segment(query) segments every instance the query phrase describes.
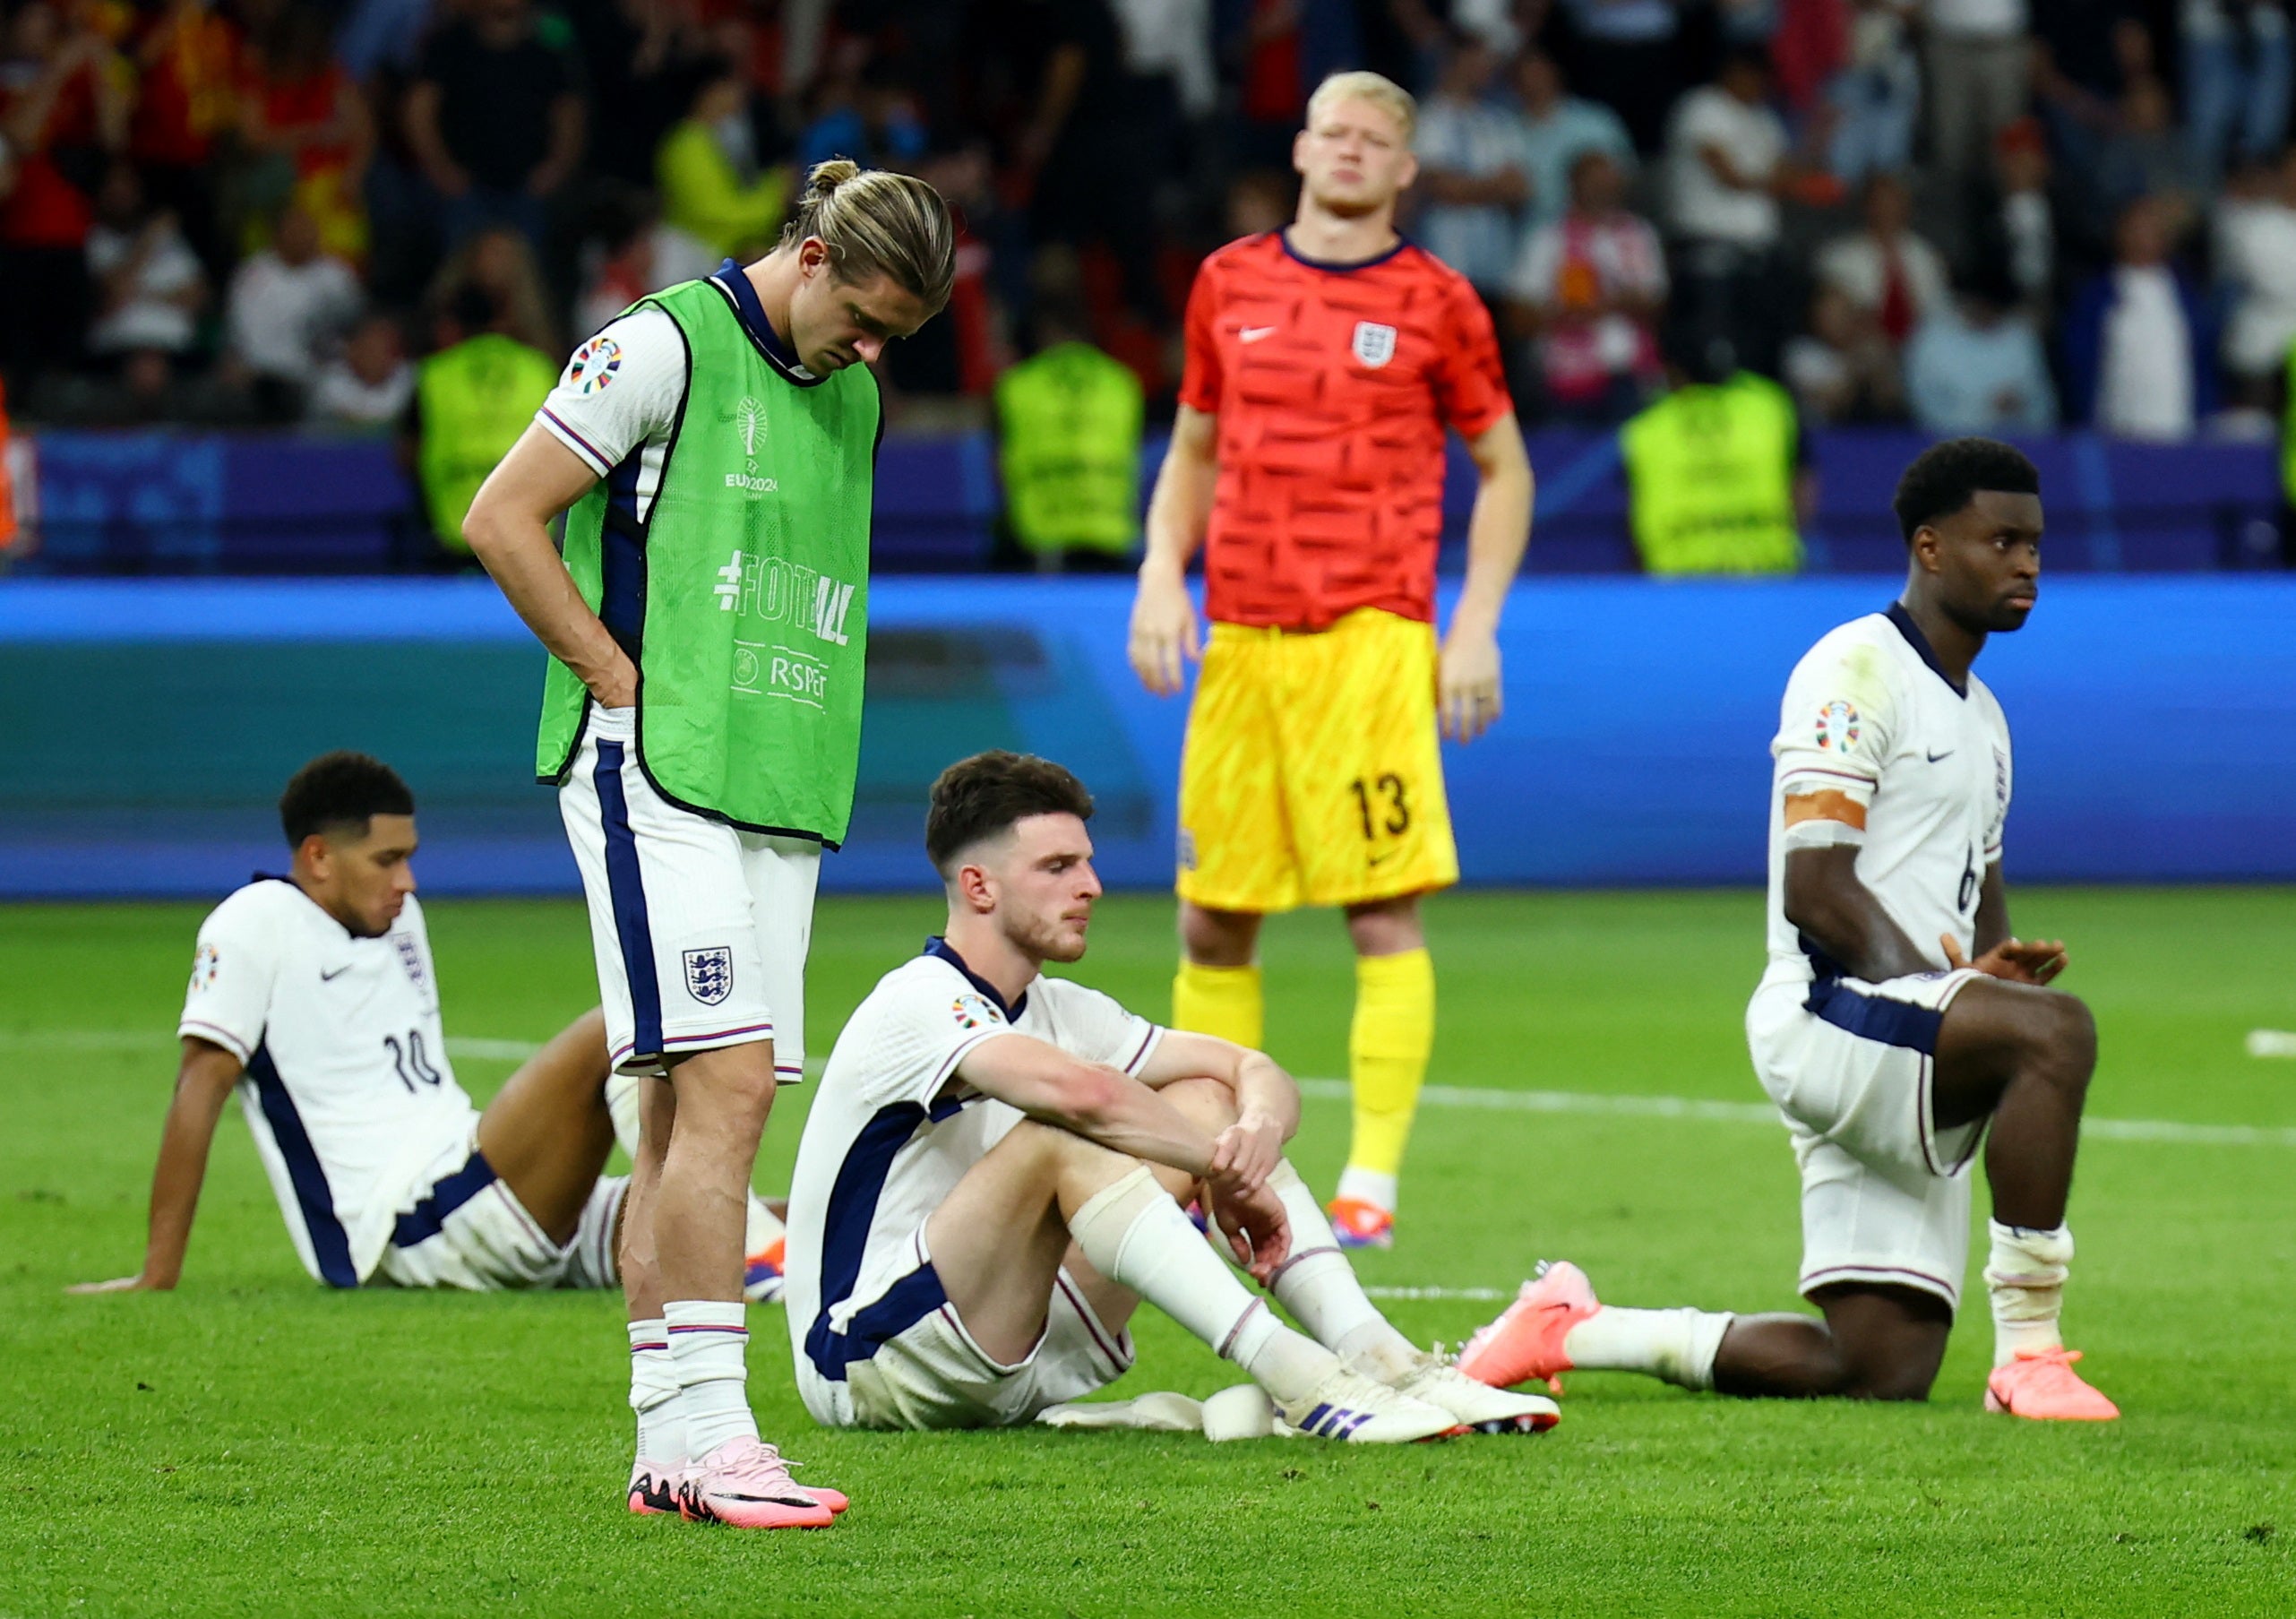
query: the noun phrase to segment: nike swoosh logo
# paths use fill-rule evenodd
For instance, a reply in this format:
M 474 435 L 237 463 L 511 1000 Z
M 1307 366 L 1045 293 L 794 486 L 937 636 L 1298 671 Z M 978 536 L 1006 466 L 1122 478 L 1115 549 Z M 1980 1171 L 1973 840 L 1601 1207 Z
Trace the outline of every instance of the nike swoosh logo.
M 1954 750 L 1948 750 L 1944 753 L 1930 753 L 1926 754 L 1927 762 L 1935 763 L 1951 756 Z
M 1279 329 L 1275 325 L 1258 327 L 1245 327 L 1239 330 L 1238 335 L 1241 342 L 1248 344 L 1256 342 L 1274 333 Z
M 1390 858 L 1397 851 L 1390 850 L 1384 853 L 1367 857 L 1367 866 L 1375 866 Z
M 344 966 L 337 969 L 331 972 L 322 969 L 320 975 L 323 982 L 332 981 L 336 977 L 348 971 L 349 967 Z

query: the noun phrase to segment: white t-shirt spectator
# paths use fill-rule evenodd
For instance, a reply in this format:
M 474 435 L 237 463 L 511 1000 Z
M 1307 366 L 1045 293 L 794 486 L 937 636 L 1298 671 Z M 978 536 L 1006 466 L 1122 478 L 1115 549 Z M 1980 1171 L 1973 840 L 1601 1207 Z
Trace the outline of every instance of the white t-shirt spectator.
M 329 344 L 357 317 L 364 300 L 357 276 L 344 261 L 322 254 L 297 266 L 289 264 L 268 249 L 245 261 L 232 277 L 228 312 L 230 349 L 256 374 L 306 385 L 316 376 Z
M 2002 39 L 2021 33 L 2027 28 L 2028 12 L 2025 0 L 1928 0 L 1926 13 L 1929 23 L 1940 33 L 1965 38 Z
M 1872 315 L 1881 313 L 1888 289 L 1888 264 L 1881 243 L 1868 231 L 1833 239 L 1821 249 L 1814 267 L 1818 281 L 1842 291 L 1862 312 Z M 1942 257 L 1928 243 L 1909 232 L 1900 236 L 1896 245 L 1898 266 L 1911 306 L 1910 330 L 1944 307 L 1948 300 L 1948 282 Z
M 2095 419 L 2102 431 L 2121 437 L 2168 441 L 2189 439 L 2196 426 L 2192 380 L 2192 339 L 2172 272 L 2166 268 L 2122 266 L 2114 271 L 2116 299 L 2105 324 Z
M 1596 302 L 1631 295 L 1663 300 L 1668 288 L 1664 254 L 1656 233 L 1646 220 L 1622 210 L 1604 218 L 1587 219 L 1573 214 L 1531 232 L 1509 283 L 1509 296 L 1540 309 L 1547 328 L 1539 346 L 1548 384 L 1560 399 L 1571 402 L 1599 392 L 1612 377 L 1655 368 L 1655 336 L 1646 323 L 1617 312 L 1584 323 L 1559 322 L 1556 317 Z
M 1432 100 L 1423 110 L 1414 145 L 1423 168 L 1438 168 L 1483 179 L 1525 167 L 1520 122 L 1516 116 L 1489 105 L 1444 98 Z M 1423 246 L 1481 289 L 1503 285 L 1514 263 L 1518 238 L 1514 210 L 1501 206 L 1431 203 L 1425 210 L 1415 235 Z
M 2221 280 L 2235 294 L 2223 343 L 2223 359 L 2232 370 L 2249 376 L 2274 372 L 2284 364 L 2296 336 L 2296 210 L 2277 200 L 2226 203 L 2220 210 L 2215 236 L 2215 260 Z
M 202 283 L 202 265 L 177 232 L 170 228 L 158 239 L 134 275 L 128 301 L 95 320 L 89 332 L 90 347 L 98 353 L 117 353 L 138 349 L 157 349 L 174 354 L 189 350 L 196 335 L 194 309 L 173 299 Z M 141 235 L 99 224 L 90 227 L 85 245 L 89 268 L 99 286 L 135 254 Z
M 322 367 L 305 400 L 306 416 L 314 422 L 369 427 L 398 422 L 412 398 L 415 383 L 414 366 L 402 361 L 393 372 L 376 383 L 361 379 L 346 362 L 338 359 Z
M 1788 133 L 1780 119 L 1765 106 L 1745 104 L 1717 86 L 1705 86 L 1684 96 L 1675 108 L 1668 142 L 1673 223 L 1684 237 L 1759 251 L 1775 244 L 1780 225 L 1777 202 L 1765 190 L 1734 190 L 1722 184 L 1700 154 L 1708 145 L 1721 149 L 1740 177 L 1759 183 L 1773 175 L 1789 150 Z

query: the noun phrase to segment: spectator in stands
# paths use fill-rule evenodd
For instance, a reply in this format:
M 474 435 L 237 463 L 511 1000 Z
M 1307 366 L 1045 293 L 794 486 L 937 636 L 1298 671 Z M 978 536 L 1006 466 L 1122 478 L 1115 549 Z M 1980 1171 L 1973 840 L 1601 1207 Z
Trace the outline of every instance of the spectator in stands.
M 534 252 L 527 238 L 508 227 L 494 227 L 477 232 L 446 259 L 432 285 L 426 302 L 434 320 L 447 316 L 465 286 L 476 286 L 486 294 L 498 312 L 486 323 L 525 346 L 550 354 L 563 353 L 564 347 L 557 332 Z
M 1492 299 L 1505 283 L 1519 247 L 1518 214 L 1532 194 L 1517 118 L 1487 98 L 1500 63 L 1490 47 L 1473 37 L 1461 36 L 1444 60 L 1434 94 L 1422 105 L 1414 147 L 1421 168 L 1415 192 L 1425 200 L 1415 235 L 1423 246 Z
M 2073 418 L 2118 436 L 2163 441 L 2187 440 L 2214 407 L 2214 332 L 2197 287 L 2171 262 L 2167 206 L 2153 199 L 2141 199 L 2125 207 L 2117 222 L 2115 263 L 2082 288 L 2066 318 L 2063 343 L 2068 410 Z
M 1945 306 L 1948 291 L 1945 263 L 1935 248 L 1911 229 L 1912 199 L 1904 181 L 1893 174 L 1878 174 L 1867 180 L 1863 198 L 1864 229 L 1827 243 L 1819 253 L 1814 270 L 1819 284 L 1839 291 L 1894 349 L 1902 347 L 1923 320 Z
M 2110 217 L 2117 218 L 2122 209 L 2140 198 L 2151 196 L 2167 211 L 2171 240 L 2181 238 L 2197 216 L 2202 192 L 2214 189 L 2214 176 L 2204 179 L 2191 171 L 2189 143 L 2176 127 L 2168 91 L 2158 79 L 2147 75 L 2133 80 L 2122 96 L 2113 121 L 2096 150 L 2093 171 L 2094 197 Z
M 195 347 L 197 315 L 210 295 L 202 267 L 185 238 L 172 211 L 147 207 L 137 170 L 121 159 L 111 165 L 96 197 L 96 218 L 87 237 L 88 268 L 95 290 L 96 314 L 89 334 L 89 347 L 96 355 L 114 357 L 142 350 L 154 350 L 178 360 Z
M 1655 154 L 1660 150 L 1670 112 L 1684 85 L 1681 45 L 1681 13 L 1673 0 L 1562 0 L 1557 14 L 1568 43 L 1566 57 L 1573 81 L 1588 98 L 1616 109 L 1642 154 Z
M 1621 459 L 1628 487 L 1630 528 L 1646 571 L 1655 575 L 1792 573 L 1802 565 L 1801 526 L 1814 507 L 1816 489 L 1806 442 L 1792 398 L 1776 383 L 1739 366 L 1735 347 L 1721 329 L 1677 324 L 1669 331 L 1668 369 L 1674 389 L 1629 420 L 1619 432 Z
M 2103 143 L 2121 121 L 2124 97 L 2136 82 L 2155 77 L 2153 41 L 2145 23 L 2143 0 L 2032 0 L 2034 41 L 2031 49 L 2034 102 L 2057 151 L 2075 173 L 2085 172 L 2097 159 Z
M 2229 180 L 2214 220 L 2214 262 L 2230 306 L 2223 349 L 2228 395 L 2244 409 L 2269 409 L 2296 340 L 2296 148 L 2290 149 L 2275 166 L 2246 165 Z
M 778 67 L 770 85 L 752 78 L 752 32 L 772 32 L 774 7 L 716 3 L 705 7 L 652 0 L 583 0 L 567 11 L 580 49 L 587 106 L 586 167 L 598 176 L 629 185 L 651 186 L 659 147 L 673 126 L 688 113 L 698 85 L 719 71 L 733 71 L 751 95 L 778 94 Z
M 370 310 L 359 318 L 344 340 L 340 355 L 322 367 L 309 393 L 307 419 L 322 426 L 366 429 L 388 428 L 401 421 L 413 397 L 415 373 L 406 356 L 404 334 L 398 317 L 386 311 Z
M 610 184 L 602 185 L 598 211 L 593 225 L 582 286 L 575 305 L 575 327 L 580 333 L 593 333 L 639 297 L 678 283 L 707 276 L 715 270 L 721 257 L 695 237 L 663 221 L 652 193 Z
M 558 377 L 559 361 L 507 334 L 507 312 L 476 282 L 461 285 L 434 323 L 437 349 L 418 366 L 413 405 L 406 426 L 417 477 L 440 554 L 451 563 L 469 564 L 471 552 L 461 528 L 478 487 L 529 425 Z
M 2223 171 L 2228 159 L 2253 164 L 2271 159 L 2288 133 L 2292 80 L 2291 28 L 2286 0 L 2183 0 L 2179 8 L 2185 110 L 2194 169 L 2204 177 Z
M 1526 234 L 1561 218 L 1571 200 L 1571 172 L 1580 156 L 1594 150 L 1609 153 L 1621 168 L 1631 164 L 1635 153 L 1631 137 L 1616 113 L 1602 104 L 1567 93 L 1562 76 L 1552 55 L 1535 47 L 1523 52 L 1515 64 L 1511 79 L 1520 109 L 1521 166 L 1531 182 Z
M 1978 214 L 1974 236 L 1977 257 L 1996 262 L 2006 269 L 2024 313 L 2034 321 L 2053 320 L 2061 278 L 2062 245 L 2066 239 L 2060 200 L 2053 186 L 2051 162 L 2038 122 L 2027 117 L 2009 126 L 1996 142 L 1992 187 Z
M 364 296 L 357 275 L 346 262 L 322 251 L 316 220 L 301 206 L 290 202 L 278 216 L 271 245 L 245 260 L 233 277 L 227 303 L 228 353 L 235 370 L 248 380 L 260 411 L 268 420 L 290 421 L 303 415 L 303 397 L 338 340 L 359 313 Z
M 1822 285 L 1813 297 L 1808 329 L 1784 345 L 1782 374 L 1809 418 L 1823 424 L 1891 423 L 1905 419 L 1905 402 L 1898 357 L 1870 318 L 1863 315 L 1845 292 Z
M 576 62 L 554 17 L 547 30 L 539 25 L 530 0 L 471 0 L 466 12 L 430 38 L 405 107 L 406 134 L 422 172 L 441 200 L 443 230 L 451 246 L 493 223 L 509 226 L 539 246 L 546 224 L 546 205 L 572 177 L 583 149 L 584 109 Z
M 1035 353 L 998 377 L 993 394 L 1003 506 L 998 547 L 1000 563 L 1046 571 L 1122 571 L 1131 564 L 1140 533 L 1139 469 L 1144 411 L 1143 388 L 1136 374 L 1089 342 L 1089 320 L 1079 302 L 1045 296 L 1038 299 L 1034 323 Z
M 1678 306 L 1694 328 L 1740 332 L 1741 354 L 1757 369 L 1770 366 L 1778 340 L 1776 254 L 1780 232 L 1779 197 L 1791 185 L 1790 143 L 1784 125 L 1767 104 L 1768 71 L 1761 55 L 1741 50 L 1726 56 L 1718 82 L 1688 92 L 1675 108 L 1669 136 L 1668 165 L 1673 230 L 1680 242 Z
M 1931 111 L 1932 156 L 1950 184 L 1962 188 L 1979 179 L 1991 142 L 2005 127 L 2025 112 L 2028 98 L 2028 11 L 2025 0 L 1924 0 L 1924 86 Z
M 1604 150 L 1583 151 L 1570 169 L 1571 205 L 1562 217 L 1531 232 L 1509 286 L 1509 331 L 1518 338 L 1535 340 L 1541 391 L 1550 413 L 1563 419 L 1612 426 L 1639 409 L 1663 381 L 1655 333 L 1668 289 L 1663 250 L 1655 228 L 1624 205 L 1626 177 L 1618 159 Z
M 125 146 L 128 116 L 119 63 L 102 37 L 86 27 L 68 26 L 47 0 L 28 0 L 8 22 L 4 57 L 0 59 L 0 133 L 7 142 L 13 184 L 0 203 L 0 359 L 26 375 L 73 363 L 79 357 L 90 309 L 84 246 L 93 213 L 83 183 L 93 183 L 107 158 Z
M 2047 431 L 2058 424 L 2057 400 L 2040 340 L 2031 323 L 2016 310 L 2016 288 L 1996 264 L 1982 270 L 1961 286 L 1956 299 L 1927 317 L 1905 352 L 1905 389 L 1915 425 L 1939 435 L 1989 435 Z
M 133 49 L 139 81 L 127 150 L 139 168 L 146 194 L 154 206 L 171 211 L 211 276 L 220 279 L 237 254 L 220 235 L 216 168 L 225 142 L 239 124 L 238 88 L 245 71 L 245 41 L 238 26 L 207 0 L 167 0 Z
M 710 271 L 727 255 L 748 261 L 770 244 L 779 228 L 788 198 L 789 177 L 787 168 L 759 167 L 744 80 L 729 71 L 712 74 L 701 87 L 687 115 L 666 134 L 657 156 L 655 171 L 666 223 L 701 244 L 711 255 Z
M 1873 173 L 1901 173 L 1911 167 L 1920 94 L 1920 72 L 1909 35 L 1914 0 L 1833 0 L 1845 10 L 1842 60 L 1822 84 L 1824 104 L 1834 123 L 1825 146 L 1827 168 L 1846 186 L 1857 186 Z
M 862 65 L 857 60 L 824 77 L 814 91 L 812 117 L 797 138 L 794 167 L 807 173 L 814 164 L 839 157 L 850 158 L 866 168 L 891 168 L 911 171 L 927 150 L 927 133 L 913 97 L 878 64 Z M 719 139 L 730 157 L 740 148 L 737 162 L 753 175 L 759 169 L 753 142 L 746 128 L 746 103 L 744 99 L 742 129 L 725 126 Z
M 254 43 L 242 107 L 243 181 L 266 215 L 291 198 L 315 220 L 323 250 L 352 263 L 363 261 L 369 245 L 363 184 L 374 151 L 374 133 L 365 96 L 333 54 L 329 16 L 312 0 L 295 0 Z

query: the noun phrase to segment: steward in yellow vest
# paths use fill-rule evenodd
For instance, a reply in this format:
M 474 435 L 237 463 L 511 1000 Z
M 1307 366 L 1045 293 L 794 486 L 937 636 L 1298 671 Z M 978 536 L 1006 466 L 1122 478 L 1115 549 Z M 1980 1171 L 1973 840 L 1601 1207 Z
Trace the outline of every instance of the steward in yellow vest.
M 458 558 L 470 555 L 461 527 L 479 487 L 525 430 L 556 382 L 559 367 L 549 357 L 490 328 L 497 320 L 490 297 L 474 288 L 457 299 L 457 307 L 439 322 L 442 347 L 417 367 L 416 473 L 432 529 L 441 547 Z
M 1764 377 L 1741 370 L 1717 383 L 1688 382 L 1630 419 L 1620 431 L 1629 489 L 1630 529 L 1646 570 L 1653 575 L 1793 573 L 1802 563 L 1795 495 L 1801 434 L 1795 407 L 1784 388 Z
M 1085 340 L 1057 341 L 1001 375 L 994 394 L 1006 526 L 1010 540 L 1046 569 L 1074 560 L 1103 564 L 1128 557 L 1139 538 L 1139 469 L 1144 409 L 1142 386 L 1133 371 Z

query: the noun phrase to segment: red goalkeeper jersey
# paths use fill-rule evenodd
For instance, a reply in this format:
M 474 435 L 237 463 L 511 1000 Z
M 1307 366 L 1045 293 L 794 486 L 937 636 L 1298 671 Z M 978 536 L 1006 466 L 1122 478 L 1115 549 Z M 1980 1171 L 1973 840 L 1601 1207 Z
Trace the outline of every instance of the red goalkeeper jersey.
M 1432 623 L 1448 426 L 1474 438 L 1511 409 L 1491 319 L 1466 280 L 1409 242 L 1367 263 L 1333 267 L 1298 257 L 1277 231 L 1239 240 L 1213 254 L 1200 268 L 1189 299 L 1182 402 L 1217 418 L 1217 479 L 1206 543 L 1207 607 L 1212 620 L 1257 626 L 1320 630 L 1352 610 L 1368 607 Z

